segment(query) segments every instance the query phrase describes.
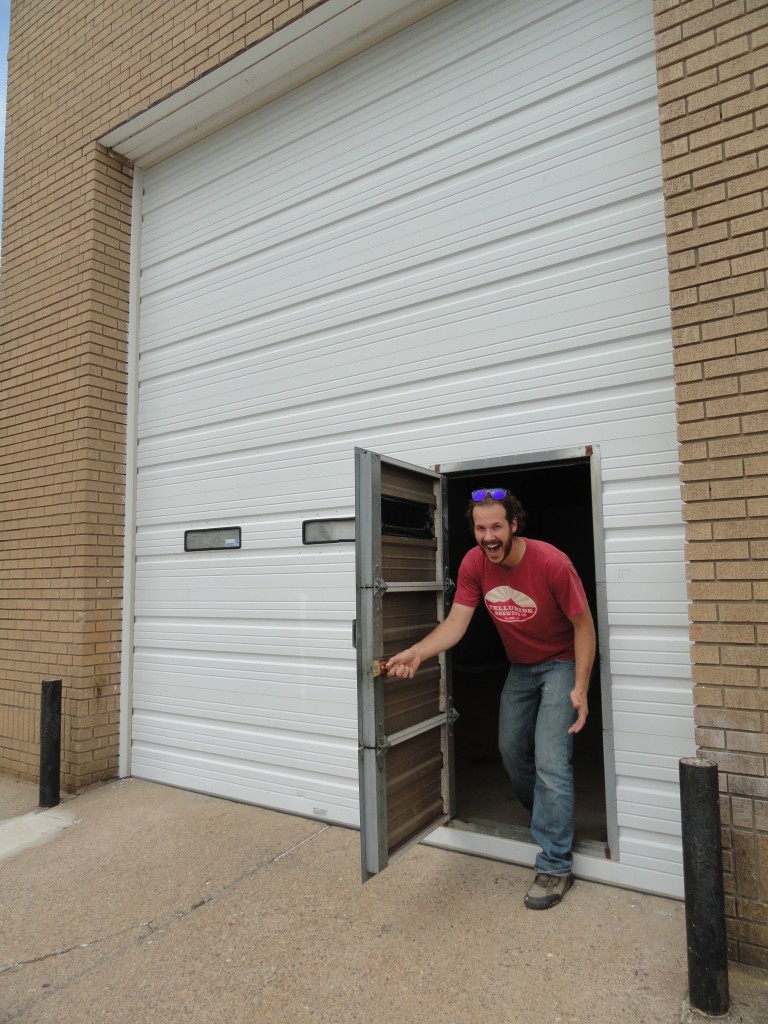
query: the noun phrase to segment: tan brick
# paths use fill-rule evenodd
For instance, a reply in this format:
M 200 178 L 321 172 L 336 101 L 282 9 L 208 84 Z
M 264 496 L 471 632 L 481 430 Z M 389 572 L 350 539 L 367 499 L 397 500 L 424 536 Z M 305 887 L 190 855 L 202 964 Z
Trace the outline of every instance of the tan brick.
M 687 544 L 687 553 L 690 560 L 695 561 L 705 560 L 714 561 L 722 558 L 733 559 L 746 559 L 750 557 L 750 544 L 745 540 L 727 542 L 691 543 Z
M 717 84 L 717 70 L 713 68 L 708 68 L 694 75 L 688 76 L 683 80 L 660 86 L 659 91 L 659 104 L 663 107 L 685 96 L 690 105 L 690 97 L 701 93 L 708 94 Z M 699 102 L 695 109 L 709 104 Z
M 679 439 L 683 442 L 708 438 L 719 438 L 741 434 L 742 424 L 738 417 L 723 418 L 713 421 L 707 421 L 687 423 L 681 423 L 678 432 Z M 743 510 L 741 510 L 735 514 L 743 514 Z
M 704 419 L 704 411 L 705 407 L 703 402 L 690 403 L 682 404 L 678 410 L 678 423 L 687 423 Z M 683 500 L 696 500 L 694 495 L 688 494 Z
M 692 600 L 707 601 L 749 601 L 752 597 L 752 583 L 741 583 L 725 582 L 720 580 L 715 583 L 700 582 L 688 584 L 688 590 Z
M 765 777 L 765 765 L 763 756 L 717 751 L 713 751 L 712 758 L 717 761 L 720 771 L 742 775 Z
M 735 624 L 714 624 L 694 623 L 690 630 L 691 638 L 696 642 L 719 644 L 725 643 L 742 644 L 753 644 L 755 640 L 755 630 L 751 625 Z
M 722 664 L 727 665 L 762 667 L 768 666 L 768 651 L 765 646 L 758 643 L 754 645 L 720 646 L 719 651 Z
M 764 314 L 768 305 L 768 293 L 761 288 L 735 295 L 734 306 L 736 315 L 741 315 L 747 313 L 753 313 L 760 311 Z M 761 332 L 759 326 L 754 333 Z M 753 333 L 750 329 L 745 333 Z M 754 322 L 759 324 L 759 320 Z
M 726 193 L 729 198 L 736 198 L 754 193 L 763 193 L 768 186 L 768 176 L 765 170 L 761 168 L 752 173 L 734 177 L 725 182 Z
M 664 183 L 664 191 L 665 199 L 670 200 L 680 196 L 685 196 L 691 193 L 693 186 L 690 174 L 681 174 L 677 177 L 665 176 Z
M 755 334 L 749 335 L 743 335 L 736 338 L 736 346 L 738 354 L 754 353 L 756 359 L 765 361 L 765 340 L 763 332 L 756 332 Z M 747 370 L 748 373 L 752 371 Z
M 676 383 L 682 386 L 694 382 L 700 382 L 704 376 L 700 363 L 678 365 L 674 369 L 674 374 Z
M 736 729 L 758 733 L 762 733 L 762 716 L 757 712 L 744 711 L 727 708 L 716 708 L 698 705 L 696 712 L 697 724 L 703 728 L 712 728 L 725 730 Z
M 710 262 L 705 265 L 696 265 L 692 267 L 670 272 L 670 287 L 672 291 L 693 286 L 703 286 L 717 281 L 721 288 L 731 279 L 731 265 L 729 259 L 718 263 Z M 714 298 L 720 298 L 717 294 Z
M 730 937 L 738 939 L 751 945 L 755 948 L 764 948 L 768 949 L 768 927 L 759 925 L 741 919 L 730 923 L 729 932 Z M 759 897 L 759 893 L 755 894 Z
M 768 754 L 768 735 L 761 733 L 744 733 L 736 731 L 729 731 L 727 735 L 727 745 L 729 750 Z
M 698 603 L 689 607 L 689 615 L 692 623 L 701 622 L 716 622 L 718 619 L 718 606 L 714 603 L 707 604 L 703 603 Z
M 681 477 L 683 481 L 703 480 L 710 481 L 718 479 L 738 479 L 745 475 L 745 462 L 741 459 L 724 459 L 717 461 L 709 461 L 685 464 L 681 468 Z
M 688 152 L 687 145 L 684 154 L 673 156 L 668 152 L 664 152 L 664 170 L 665 176 L 676 176 L 686 174 L 715 165 L 721 165 L 724 159 L 724 147 L 720 142 L 705 149 Z M 677 140 L 678 146 L 684 141 L 688 140 Z M 725 180 L 718 177 L 712 180 Z
M 768 429 L 768 412 L 761 412 L 742 416 L 742 425 L 745 433 L 757 432 L 755 433 L 765 434 Z
M 759 477 L 749 477 L 739 480 L 717 480 L 712 483 L 711 490 L 711 497 L 717 501 L 730 498 L 753 498 L 765 495 L 765 481 Z
M 719 135 L 710 138 L 706 134 L 709 129 L 717 126 L 721 123 L 718 110 L 707 109 L 699 111 L 695 114 L 668 121 L 660 125 L 660 137 L 664 145 L 680 139 L 688 149 L 706 147 L 721 139 Z M 666 151 L 662 150 L 663 156 Z
M 751 84 L 746 78 L 735 78 L 725 82 L 717 82 L 709 84 L 704 88 L 686 96 L 689 113 L 719 104 L 725 120 L 741 116 L 754 108 L 754 104 L 750 104 L 749 99 Z M 703 82 L 708 73 L 703 71 L 699 77 Z
M 762 232 L 751 232 L 710 244 L 706 244 L 706 240 L 698 249 L 699 260 L 703 263 L 730 260 L 755 252 L 762 253 L 765 249 L 765 239 Z
M 765 904 L 753 902 L 745 899 L 738 900 L 738 910 L 739 916 L 749 921 L 754 921 L 768 923 L 768 909 Z M 754 809 L 761 802 L 749 800 L 744 802 Z
M 727 539 L 736 537 L 759 538 L 768 536 L 768 519 L 758 518 L 749 519 L 733 520 L 714 523 L 714 534 L 717 539 Z
M 736 354 L 736 341 L 728 337 L 714 341 L 711 341 L 697 345 L 679 346 L 675 347 L 674 357 L 676 365 L 693 362 L 701 362 L 710 363 L 714 360 L 722 359 L 724 363 Z
M 676 215 L 689 210 L 699 211 L 723 202 L 728 198 L 728 183 L 720 182 L 703 189 L 698 189 L 694 192 L 690 188 L 674 196 L 667 198 L 665 205 L 667 215 Z M 675 269 L 672 265 L 670 260 L 671 269 Z
M 692 54 L 685 61 L 685 68 L 687 73 L 693 73 L 717 66 L 719 78 L 723 76 L 721 70 L 727 62 L 748 52 L 749 48 L 749 42 L 747 38 L 742 36 L 735 38 L 729 43 L 715 47 L 715 31 L 711 30 L 686 41 L 690 44 L 693 40 L 698 43 L 697 52 Z
M 693 689 L 693 698 L 696 708 L 723 708 L 723 693 L 722 686 L 695 686 Z M 712 666 L 702 666 L 700 667 L 694 667 L 694 672 L 717 672 Z M 706 725 L 706 723 L 699 722 L 700 715 L 696 711 L 696 724 Z
M 747 413 L 761 413 L 765 406 L 764 396 L 754 392 L 736 396 L 732 395 L 724 398 L 708 400 L 705 404 L 707 418 L 715 418 L 733 415 L 742 416 Z
M 734 15 L 737 5 L 732 2 L 724 4 L 722 9 L 713 9 L 713 4 L 708 0 L 690 0 L 690 2 L 677 4 L 665 14 L 656 18 L 656 27 L 671 27 L 676 24 L 681 24 L 683 37 L 686 41 L 690 38 L 694 38 L 730 20 Z
M 680 214 L 676 217 L 667 217 L 667 231 L 669 235 L 690 230 L 694 227 L 693 211 L 687 211 Z
M 707 342 L 707 351 L 713 354 L 704 367 L 705 378 L 712 379 L 723 375 L 744 374 L 750 374 L 764 368 L 768 362 L 768 355 L 764 345 L 760 348 L 752 348 L 749 343 L 750 334 L 733 339 L 733 347 L 739 355 L 733 358 L 727 359 L 722 358 L 717 346 L 727 347 L 731 340 L 727 338 L 720 341 Z
M 672 60 L 678 60 L 677 45 L 682 39 L 682 31 L 679 26 L 675 26 L 661 32 L 657 27 L 656 42 L 657 52 L 660 66 L 663 66 L 665 62 L 664 57 L 665 51 L 669 51 L 670 48 L 675 47 L 673 54 L 669 59 Z
M 709 750 L 716 750 L 724 748 L 725 744 L 725 730 L 720 730 L 696 728 L 696 741 L 698 746 L 707 748 Z
M 686 525 L 686 537 L 691 542 L 701 541 L 702 542 L 711 540 L 713 534 L 711 521 L 704 521 L 698 522 L 688 522 Z
M 739 17 L 724 19 L 722 23 L 716 26 L 716 38 L 720 44 L 747 33 L 764 33 L 766 24 L 765 17 L 764 0 L 747 0 L 746 6 L 746 14 L 742 15 L 742 11 L 738 11 Z
M 754 777 L 733 775 L 729 777 L 729 789 L 731 793 L 763 799 L 768 798 L 768 779 Z
M 722 106 L 723 117 L 727 120 L 731 118 L 736 118 L 759 111 L 764 108 L 765 100 L 757 90 L 753 90 L 751 80 L 744 78 L 737 78 L 730 83 L 732 93 L 731 97 L 724 100 Z
M 753 519 L 757 519 L 768 516 L 768 498 L 763 497 L 761 498 L 748 498 L 747 503 L 747 516 Z M 754 544 L 753 546 L 753 556 L 754 554 Z
M 737 315 L 743 311 L 741 305 L 741 297 L 745 295 L 764 301 L 765 291 L 764 275 L 758 271 L 757 273 L 715 280 L 710 283 L 702 284 L 699 288 L 700 299 L 704 302 L 721 300 L 727 297 L 734 297 L 734 310 Z M 715 264 L 716 267 L 723 264 Z
M 703 227 L 716 221 L 727 221 L 762 210 L 763 200 L 760 192 L 750 192 L 744 195 L 724 200 L 698 209 L 697 214 L 697 223 Z
M 768 129 L 757 129 L 731 139 L 725 141 L 723 149 L 726 160 L 741 156 L 745 154 L 753 152 L 757 154 L 764 150 L 767 144 Z

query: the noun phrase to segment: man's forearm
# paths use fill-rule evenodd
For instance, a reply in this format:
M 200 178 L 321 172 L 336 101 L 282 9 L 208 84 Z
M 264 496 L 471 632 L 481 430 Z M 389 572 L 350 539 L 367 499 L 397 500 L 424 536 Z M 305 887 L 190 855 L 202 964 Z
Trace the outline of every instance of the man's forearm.
M 447 618 L 426 636 L 411 647 L 389 658 L 387 662 L 388 675 L 404 678 L 412 678 L 422 662 L 454 646 L 465 634 L 475 608 L 454 604 Z
M 415 651 L 423 661 L 435 656 L 453 647 L 463 637 L 466 627 L 451 621 L 450 617 L 441 622 L 429 634 L 410 648 Z
M 587 693 L 590 677 L 596 653 L 596 637 L 591 615 L 574 625 L 575 677 L 575 688 Z

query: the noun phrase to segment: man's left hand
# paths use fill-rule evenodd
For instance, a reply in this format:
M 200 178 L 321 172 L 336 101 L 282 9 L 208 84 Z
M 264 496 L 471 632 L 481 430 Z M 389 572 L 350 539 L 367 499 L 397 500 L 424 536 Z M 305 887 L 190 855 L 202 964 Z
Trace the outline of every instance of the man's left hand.
M 584 728 L 588 713 L 587 692 L 578 688 L 574 688 L 570 694 L 570 700 L 578 714 L 577 719 L 567 732 L 571 735 L 579 732 Z

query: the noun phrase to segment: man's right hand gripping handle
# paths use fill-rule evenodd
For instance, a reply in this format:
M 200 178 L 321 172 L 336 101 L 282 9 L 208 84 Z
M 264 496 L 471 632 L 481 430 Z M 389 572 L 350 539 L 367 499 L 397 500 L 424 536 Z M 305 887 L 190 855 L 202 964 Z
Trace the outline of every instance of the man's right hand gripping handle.
M 413 678 L 423 659 L 413 648 L 409 648 L 392 656 L 386 663 L 387 673 L 388 677 Z

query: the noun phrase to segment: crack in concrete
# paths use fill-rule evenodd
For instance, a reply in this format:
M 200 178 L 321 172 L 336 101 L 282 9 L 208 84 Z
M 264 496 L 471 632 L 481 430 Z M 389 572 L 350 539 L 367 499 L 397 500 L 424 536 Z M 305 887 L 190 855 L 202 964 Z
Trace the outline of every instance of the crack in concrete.
M 148 929 L 151 934 L 153 930 L 150 921 L 122 929 L 112 934 L 35 956 L 25 960 L 19 960 L 10 964 L 0 965 L 0 976 L 17 969 L 45 962 L 50 959 L 58 958 L 79 950 L 87 949 L 93 946 L 97 946 L 112 940 L 137 929 Z
M 236 887 L 245 880 L 255 876 L 330 830 L 331 826 L 327 825 L 321 829 L 260 865 L 244 872 L 239 876 L 229 882 L 222 885 L 216 890 L 185 909 L 179 911 L 169 917 L 161 924 L 156 926 L 149 922 L 149 926 L 156 932 L 161 932 L 167 927 L 183 919 L 191 913 L 216 900 Z
M 233 890 L 244 881 L 257 875 L 330 830 L 332 826 L 327 824 L 316 832 L 257 866 L 244 872 L 236 878 L 222 885 L 214 892 L 188 907 L 171 914 L 162 923 L 144 922 L 120 930 L 112 934 L 22 960 L 0 967 L 0 976 L 19 969 L 101 945 L 137 930 L 141 932 L 133 941 L 72 977 L 66 979 L 55 987 L 51 987 L 27 1003 L 0 1016 L 0 1024 L 12 1024 L 41 1001 L 70 987 L 135 947 L 140 946 L 154 935 L 162 933 L 194 912 Z

